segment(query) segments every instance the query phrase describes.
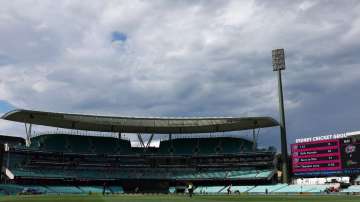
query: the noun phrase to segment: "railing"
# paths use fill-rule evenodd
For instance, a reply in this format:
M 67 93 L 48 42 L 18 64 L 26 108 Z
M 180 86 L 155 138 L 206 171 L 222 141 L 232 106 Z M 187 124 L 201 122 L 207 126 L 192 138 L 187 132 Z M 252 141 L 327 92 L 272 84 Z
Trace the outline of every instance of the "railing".
M 59 130 L 44 131 L 38 132 L 34 132 L 32 133 L 32 137 L 37 137 L 43 135 L 55 135 L 59 134 L 70 135 L 87 136 L 94 137 L 106 137 L 119 138 L 119 134 L 117 133 L 105 132 L 87 131 L 74 130 L 58 129 Z M 129 140 L 131 140 L 127 138 L 123 138 L 125 137 L 121 136 L 120 139 Z

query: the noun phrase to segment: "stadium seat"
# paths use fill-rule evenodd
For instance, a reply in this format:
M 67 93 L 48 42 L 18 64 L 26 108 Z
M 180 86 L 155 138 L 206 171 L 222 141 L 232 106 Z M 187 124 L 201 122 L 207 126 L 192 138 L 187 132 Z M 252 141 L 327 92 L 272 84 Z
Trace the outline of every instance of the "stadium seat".
M 0 192 L 1 192 L 5 195 L 14 195 L 20 193 L 24 188 L 24 187 L 20 185 L 8 184 L 0 184 Z
M 256 177 L 257 178 L 267 178 L 272 175 L 272 172 L 273 174 L 274 170 L 258 170 Z
M 110 186 L 109 189 L 110 189 L 112 193 L 120 194 L 124 193 L 123 187 L 119 186 Z
M 44 134 L 46 135 L 42 135 L 34 137 L 31 140 L 32 147 L 37 148 L 40 144 L 40 148 L 49 151 L 64 152 L 68 152 L 69 150 L 69 146 L 67 140 L 67 135 L 65 134 Z
M 117 141 L 117 139 L 109 137 L 92 137 L 90 140 L 92 147 L 93 145 L 94 150 L 96 153 L 113 154 L 115 153 L 117 146 L 116 139 Z
M 55 134 L 44 134 L 32 138 L 30 148 L 33 149 L 40 149 L 48 151 L 64 152 L 83 153 L 88 154 L 88 153 L 111 154 L 131 154 L 131 148 L 130 141 L 111 137 L 82 136 L 82 135 Z
M 85 193 L 82 190 L 74 186 L 48 186 L 46 187 L 56 193 L 63 194 L 80 194 Z
M 86 193 L 102 193 L 103 189 L 103 187 L 101 186 L 79 186 L 79 189 Z
M 201 194 L 220 194 L 225 187 L 226 186 L 199 186 L 195 188 L 194 193 Z
M 78 153 L 89 153 L 91 152 L 90 147 L 90 137 L 88 136 L 70 135 L 69 134 L 67 138 L 70 146 L 70 148 L 71 152 Z
M 329 186 L 330 185 L 303 185 L 293 184 L 295 185 L 291 185 L 285 186 L 281 188 L 274 191 L 276 193 L 298 193 L 303 192 L 320 193 L 325 191 Z
M 159 154 L 170 154 L 171 149 L 175 155 L 193 155 L 197 154 L 201 155 L 218 154 L 232 154 L 247 151 L 252 151 L 252 142 L 241 138 L 223 137 L 213 137 L 209 138 L 185 138 L 161 141 L 160 143 Z
M 249 190 L 248 193 L 265 193 L 267 189 L 268 193 L 270 193 L 285 187 L 289 185 L 286 184 L 278 184 L 274 185 L 263 185 L 257 186 Z
M 219 138 L 209 138 L 205 139 L 203 138 L 199 138 L 197 139 L 198 143 L 199 151 L 198 153 L 202 155 L 215 154 L 217 153 L 216 148 L 220 145 Z M 221 152 L 222 149 L 220 148 L 219 152 Z M 190 140 L 191 142 L 191 139 Z
M 242 193 L 247 192 L 255 187 L 256 186 L 231 186 L 231 192 L 234 193 Z M 228 186 L 224 188 L 221 192 L 222 193 L 227 193 Z
M 174 187 L 169 187 L 169 193 L 173 193 L 172 194 L 176 193 L 176 188 Z
M 57 193 L 55 192 L 54 191 L 50 189 L 45 186 L 37 185 L 24 185 L 24 188 L 29 188 L 34 189 L 42 193 L 46 194 L 53 193 Z
M 341 192 L 348 193 L 360 193 L 360 185 L 351 185 L 353 186 L 349 186 L 348 188 L 341 190 Z

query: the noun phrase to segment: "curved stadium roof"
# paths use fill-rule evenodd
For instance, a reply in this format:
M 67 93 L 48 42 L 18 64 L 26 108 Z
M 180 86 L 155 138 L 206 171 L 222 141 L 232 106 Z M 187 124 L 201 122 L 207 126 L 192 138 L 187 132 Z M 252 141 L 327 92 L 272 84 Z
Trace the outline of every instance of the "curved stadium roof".
M 235 131 L 278 126 L 279 124 L 276 120 L 270 117 L 185 117 L 172 118 L 162 117 L 126 117 L 104 116 L 78 114 L 62 113 L 38 111 L 18 109 L 4 114 L 1 118 L 5 120 L 54 127 L 81 130 L 108 132 L 135 133 L 179 134 L 192 133 L 201 133 L 218 132 Z

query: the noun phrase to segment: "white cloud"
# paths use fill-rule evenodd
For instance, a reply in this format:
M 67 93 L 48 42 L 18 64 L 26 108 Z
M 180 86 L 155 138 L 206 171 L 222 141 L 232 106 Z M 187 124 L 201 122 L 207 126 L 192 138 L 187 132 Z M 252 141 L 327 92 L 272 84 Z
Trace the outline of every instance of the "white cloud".
M 325 5 L 321 2 L 305 1 L 296 2 L 242 1 L 105 1 L 63 1 L 54 3 L 53 1 L 10 1 L 0 3 L 0 98 L 17 107 L 56 111 L 126 115 L 180 116 L 199 115 L 271 115 L 277 117 L 277 96 L 275 76 L 271 71 L 271 48 L 286 47 L 288 69 L 285 74 L 286 102 L 289 110 L 301 109 L 309 101 L 304 98 L 315 95 L 307 86 L 311 84 L 316 89 L 324 89 L 328 92 L 346 85 L 350 85 L 359 80 L 358 60 L 354 54 L 359 48 L 359 40 L 356 34 L 359 29 L 359 3 L 350 1 L 346 3 L 332 2 Z M 115 31 L 126 34 L 127 40 L 120 43 L 112 43 L 111 34 Z M 4 131 L 6 127 L 0 126 L 0 132 Z M 339 72 L 340 67 L 348 71 Z

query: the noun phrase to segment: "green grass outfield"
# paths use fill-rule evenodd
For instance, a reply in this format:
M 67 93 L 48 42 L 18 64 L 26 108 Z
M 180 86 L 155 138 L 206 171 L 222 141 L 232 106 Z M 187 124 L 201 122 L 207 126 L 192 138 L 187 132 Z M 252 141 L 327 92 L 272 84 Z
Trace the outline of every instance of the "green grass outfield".
M 184 202 L 190 201 L 195 202 L 204 202 L 208 201 L 217 202 L 233 201 L 256 202 L 325 202 L 351 202 L 360 201 L 360 196 L 353 196 L 341 195 L 335 196 L 323 195 L 315 196 L 305 195 L 283 196 L 265 196 L 259 195 L 247 196 L 233 195 L 229 196 L 225 195 L 197 195 L 192 198 L 182 195 L 120 195 L 112 196 L 90 195 L 45 195 L 43 196 L 0 196 L 0 202 L 19 202 L 17 201 L 26 202 L 54 202 L 58 201 L 69 202 L 126 202 L 130 201 L 135 202 L 166 202 L 170 201 L 179 202 L 185 201 Z

